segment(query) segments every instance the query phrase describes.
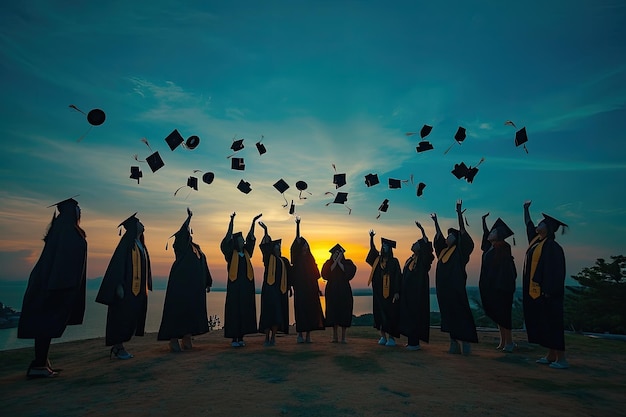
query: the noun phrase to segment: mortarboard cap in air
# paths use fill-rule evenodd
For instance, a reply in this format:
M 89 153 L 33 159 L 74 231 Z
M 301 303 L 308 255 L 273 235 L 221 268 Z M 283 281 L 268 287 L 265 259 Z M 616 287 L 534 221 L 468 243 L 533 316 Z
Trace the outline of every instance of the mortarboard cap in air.
M 184 140 L 177 129 L 174 129 L 165 139 L 166 142 L 171 150 L 174 151 L 180 144 L 184 142 Z
M 88 112 L 87 117 L 88 122 L 93 126 L 98 126 L 104 123 L 106 116 L 103 110 L 99 109 L 93 109 Z
M 262 155 L 267 152 L 267 150 L 264 144 L 263 145 L 260 141 L 256 143 L 256 147 L 260 155 Z
M 131 166 L 130 171 L 130 177 L 128 178 L 135 179 L 136 179 L 139 185 L 140 179 L 143 175 L 141 170 L 139 166 Z
M 289 211 L 289 214 L 292 215 L 295 213 L 296 209 L 296 207 L 293 200 L 292 199 Z
M 191 150 L 195 149 L 199 144 L 200 142 L 200 138 L 196 135 L 192 135 L 187 139 L 185 143 L 185 147 Z
M 198 189 L 198 179 L 197 177 L 189 176 L 187 182 L 187 186 L 195 190 L 196 192 Z
M 422 139 L 430 134 L 432 130 L 432 126 L 424 124 L 420 131 L 420 135 Z
M 545 222 L 553 233 L 557 233 L 556 232 L 561 225 L 562 227 L 562 234 L 565 233 L 566 228 L 568 228 L 568 225 L 556 219 L 555 218 L 544 213 L 542 213 L 543 217 L 544 217 L 543 222 Z
M 419 153 L 434 149 L 433 145 L 428 141 L 421 141 L 416 148 L 416 151 Z
M 244 158 L 232 158 L 231 163 L 231 169 L 236 170 L 245 170 L 245 167 Z
M 380 218 L 381 214 L 381 212 L 387 212 L 387 211 L 389 207 L 389 201 L 388 199 L 384 199 L 384 200 L 381 204 L 378 209 L 378 214 L 376 218 Z
M 515 137 L 515 143 L 516 147 L 522 145 L 526 152 L 527 154 L 528 152 L 525 143 L 529 141 L 528 140 L 526 129 L 524 126 L 523 128 L 522 128 L 516 132 Z
M 463 127 L 459 126 L 459 127 L 454 137 L 455 140 L 459 143 L 460 143 L 464 141 L 466 137 L 466 129 Z
M 282 178 L 272 185 L 274 186 L 273 187 L 278 190 L 281 194 L 285 192 L 288 188 L 289 190 L 289 186 Z
M 207 184 L 211 184 L 213 182 L 214 178 L 214 173 L 212 172 L 205 172 L 202 177 L 202 181 Z
M 457 179 L 461 179 L 465 177 L 468 171 L 468 168 L 463 161 L 459 164 L 455 164 L 454 168 L 451 172 Z
M 162 168 L 165 164 L 160 155 L 158 151 L 157 151 L 147 157 L 146 160 L 153 173 Z
M 365 183 L 367 187 L 370 187 L 379 184 L 379 182 L 380 182 L 377 174 L 374 174 L 370 173 L 365 176 Z
M 307 191 L 308 185 L 305 181 L 300 180 L 296 182 L 296 187 L 299 191 L 299 198 L 302 199 L 306 199 L 306 197 L 302 197 L 302 192 L 306 192 L 310 195 L 312 195 L 313 194 Z
M 340 173 L 342 174 L 334 174 L 333 179 L 333 184 L 335 184 L 336 188 L 337 189 L 345 185 L 346 183 L 346 174 L 344 173 Z
M 236 139 L 238 140 L 234 140 L 231 146 L 231 149 L 236 152 L 239 151 L 244 148 L 244 144 L 243 143 L 244 139 Z
M 466 180 L 468 183 L 472 183 L 474 179 L 475 176 L 478 172 L 479 171 L 477 167 L 471 167 L 471 165 L 468 169 L 466 174 L 465 175 Z
M 390 189 L 397 189 L 401 188 L 402 181 L 399 179 L 389 178 L 388 181 L 388 185 Z
M 381 238 L 381 243 L 382 245 L 386 245 L 390 247 L 391 248 L 396 248 L 396 241 L 390 240 L 385 238 Z
M 418 185 L 417 190 L 417 195 L 418 197 L 422 196 L 424 188 L 426 187 L 426 184 L 422 182 L 421 181 Z
M 514 233 L 504 221 L 500 218 L 498 218 L 494 223 L 489 231 L 494 231 L 492 230 L 496 229 L 498 234 L 498 239 L 503 240 L 513 235 Z
M 341 245 L 337 243 L 337 244 L 332 247 L 329 251 L 331 253 L 333 253 L 338 251 L 345 252 L 345 250 Z
M 242 179 L 237 186 L 237 189 L 241 191 L 242 193 L 246 194 L 250 193 L 252 189 L 251 188 L 250 183 L 245 181 Z
M 349 213 L 350 215 L 351 213 L 351 208 L 346 205 L 345 204 L 348 199 L 348 197 L 347 199 L 348 193 L 344 192 L 338 192 L 335 196 L 333 193 L 327 192 L 326 191 L 325 195 L 333 195 L 334 197 L 334 201 L 325 204 L 327 206 L 331 204 L 342 204 L 348 209 Z

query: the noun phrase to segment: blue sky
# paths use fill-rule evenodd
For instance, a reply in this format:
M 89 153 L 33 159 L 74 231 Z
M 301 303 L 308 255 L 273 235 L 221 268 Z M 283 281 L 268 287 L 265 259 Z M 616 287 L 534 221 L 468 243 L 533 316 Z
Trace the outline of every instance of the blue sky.
M 568 233 L 557 238 L 565 250 L 569 275 L 601 258 L 624 253 L 626 116 L 626 6 L 622 1 L 479 2 L 279 1 L 253 2 L 160 1 L 106 2 L 30 1 L 7 3 L 0 18 L 0 173 L 0 260 L 3 266 L 0 279 L 26 279 L 41 250 L 43 235 L 53 213 L 49 205 L 78 193 L 89 244 L 88 277 L 102 276 L 119 237 L 115 226 L 135 211 L 143 222 L 156 276 L 167 277 L 174 255 L 164 244 L 184 220 L 186 207 L 192 208 L 194 237 L 208 255 L 210 268 L 218 284 L 225 281 L 225 262 L 218 249 L 231 213 L 236 210 L 235 229 L 247 231 L 252 217 L 261 212 L 273 238 L 283 238 L 285 255 L 295 234 L 294 222 L 272 184 L 282 178 L 291 186 L 284 196 L 296 203 L 302 229 L 320 264 L 336 241 L 342 243 L 359 268 L 354 287 L 364 287 L 370 270 L 363 260 L 369 244 L 368 230 L 398 242 L 396 254 L 403 263 L 419 235 L 413 221 L 420 220 L 432 240 L 435 231 L 429 213 L 436 212 L 443 228 L 455 226 L 455 200 L 463 199 L 470 233 L 477 245 L 469 266 L 470 284 L 476 284 L 480 263 L 481 215 L 490 211 L 489 226 L 500 216 L 516 233 L 515 257 L 520 275 L 526 242 L 522 214 L 523 201 L 531 199 L 534 221 L 544 212 L 570 225 Z M 129 178 L 134 153 L 142 159 L 152 152 L 140 139 L 146 138 L 167 164 L 154 174 L 143 162 L 141 184 Z M 198 148 L 170 151 L 163 139 L 176 127 L 185 138 L 197 134 L 201 141 Z M 215 172 L 214 183 L 174 193 L 195 170 Z M 90 128 L 85 116 L 67 107 L 72 104 L 86 112 L 96 107 L 106 111 L 106 123 L 92 128 L 82 141 L 76 141 Z M 232 138 L 244 138 L 245 172 L 229 169 Z M 450 172 L 457 162 L 474 166 L 485 157 L 472 184 L 456 179 Z M 420 136 L 405 136 L 426 124 L 434 126 L 428 138 L 436 149 L 419 154 L 414 150 Z M 528 130 L 528 153 L 514 144 L 515 129 L 503 123 L 509 119 Z M 459 125 L 467 128 L 467 139 L 445 154 Z M 388 178 L 409 179 L 412 174 L 415 182 L 393 191 L 386 186 Z M 349 212 L 324 193 L 348 192 Z M 347 185 L 335 191 L 332 164 L 347 177 Z M 312 195 L 300 201 L 294 183 L 305 180 Z M 382 183 L 367 189 L 363 176 L 376 172 Z M 251 183 L 253 192 L 246 195 L 235 189 L 241 178 Z M 260 156 L 253 145 L 263 136 L 268 152 Z M 376 219 L 382 200 L 389 199 L 389 210 Z M 416 183 L 427 183 L 422 197 L 415 196 Z M 252 258 L 259 277 L 262 266 L 258 253 Z

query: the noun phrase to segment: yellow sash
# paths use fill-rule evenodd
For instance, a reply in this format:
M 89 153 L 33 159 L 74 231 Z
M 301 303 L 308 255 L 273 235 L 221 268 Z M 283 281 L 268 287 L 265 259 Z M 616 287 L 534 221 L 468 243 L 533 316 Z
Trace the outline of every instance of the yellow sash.
M 267 281 L 269 285 L 274 285 L 275 281 L 276 261 L 277 257 L 274 255 L 270 255 L 267 276 Z M 281 262 L 282 269 L 280 287 L 281 293 L 285 294 L 287 290 L 287 279 L 286 268 L 284 262 L 281 257 L 277 259 Z
M 535 243 L 539 240 L 539 236 L 536 236 L 531 242 L 529 246 L 532 248 L 534 247 L 531 259 L 529 282 L 529 294 L 531 298 L 536 299 L 541 295 L 541 289 L 540 285 L 533 280 L 536 270 L 538 264 L 541 256 L 542 250 L 545 240 L 541 240 L 539 243 Z
M 455 250 L 457 245 L 453 245 L 453 246 L 445 248 L 440 252 L 440 254 L 439 258 L 442 263 L 447 263 L 447 262 Z
M 239 256 L 237 251 L 233 251 L 230 266 L 228 273 L 229 280 L 234 282 L 237 278 L 238 274 L 238 266 L 239 262 L 238 257 Z M 250 257 L 246 250 L 243 250 L 245 259 L 246 257 L 247 271 L 247 277 L 251 282 L 254 278 L 254 272 L 251 264 Z
M 135 246 L 131 249 L 132 267 L 132 293 L 136 296 L 139 294 L 141 285 L 141 252 L 135 243 Z
M 385 299 L 389 297 L 390 289 L 390 277 L 389 273 L 384 273 L 383 276 L 383 280 L 382 284 L 383 288 L 383 296 Z M 372 266 L 372 268 L 368 281 L 368 286 L 370 286 L 372 282 L 373 276 L 374 273 L 377 267 L 380 262 L 380 255 L 374 262 Z M 381 264 L 381 268 L 385 268 L 385 265 Z

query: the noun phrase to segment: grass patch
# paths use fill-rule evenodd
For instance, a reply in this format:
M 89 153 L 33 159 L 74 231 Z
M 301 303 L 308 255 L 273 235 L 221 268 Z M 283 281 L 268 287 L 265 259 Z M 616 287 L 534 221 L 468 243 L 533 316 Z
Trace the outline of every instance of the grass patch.
M 378 361 L 370 356 L 364 357 L 349 355 L 338 355 L 333 358 L 333 362 L 344 371 L 355 373 L 381 373 L 385 370 L 379 365 Z

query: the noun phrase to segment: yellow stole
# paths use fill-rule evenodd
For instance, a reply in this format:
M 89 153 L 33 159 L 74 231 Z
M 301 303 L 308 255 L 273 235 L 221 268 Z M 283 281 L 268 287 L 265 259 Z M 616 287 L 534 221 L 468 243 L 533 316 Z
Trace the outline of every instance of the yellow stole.
M 530 272 L 529 279 L 529 294 L 532 299 L 537 299 L 541 294 L 541 289 L 540 285 L 533 280 L 536 270 L 538 264 L 542 253 L 542 248 L 546 240 L 541 240 L 538 244 L 537 241 L 539 240 L 539 236 L 537 236 L 529 243 L 529 248 L 534 250 L 533 251 L 531 258 Z
M 456 248 L 456 245 L 453 245 L 453 246 L 445 248 L 440 252 L 439 260 L 443 263 L 447 263 L 449 259 L 454 252 Z
M 270 285 L 274 285 L 275 281 L 276 265 L 276 258 L 280 261 L 282 268 L 280 287 L 281 293 L 285 294 L 287 290 L 287 279 L 286 268 L 284 262 L 282 258 L 278 258 L 274 255 L 270 255 L 267 276 L 267 283 Z
M 238 266 L 239 262 L 238 257 L 239 256 L 237 251 L 233 251 L 231 259 L 230 268 L 228 274 L 229 280 L 234 282 L 237 278 L 238 274 Z M 243 250 L 245 259 L 246 257 L 247 271 L 247 277 L 251 282 L 254 278 L 254 273 L 250 259 L 250 257 L 246 250 Z
M 385 299 L 389 297 L 390 289 L 390 276 L 388 272 L 384 270 L 386 266 L 386 260 L 384 263 L 380 261 L 380 255 L 373 263 L 371 272 L 368 281 L 368 286 L 370 286 L 372 282 L 373 276 L 376 269 L 380 262 L 381 270 L 383 273 L 383 280 L 382 284 L 383 290 L 383 296 Z
M 139 293 L 141 288 L 141 251 L 138 247 L 136 243 L 135 244 L 131 251 L 132 265 L 132 292 L 136 297 Z

